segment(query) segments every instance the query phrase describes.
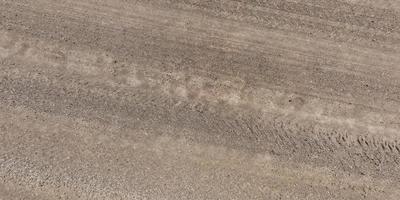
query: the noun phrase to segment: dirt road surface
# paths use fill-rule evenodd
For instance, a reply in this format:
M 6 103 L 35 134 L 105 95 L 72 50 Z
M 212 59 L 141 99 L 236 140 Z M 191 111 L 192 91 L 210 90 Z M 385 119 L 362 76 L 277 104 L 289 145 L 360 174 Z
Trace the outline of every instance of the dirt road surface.
M 270 199 L 375 199 L 400 200 L 400 4 L 397 0 L 107 0 L 0 0 L 0 199 Z

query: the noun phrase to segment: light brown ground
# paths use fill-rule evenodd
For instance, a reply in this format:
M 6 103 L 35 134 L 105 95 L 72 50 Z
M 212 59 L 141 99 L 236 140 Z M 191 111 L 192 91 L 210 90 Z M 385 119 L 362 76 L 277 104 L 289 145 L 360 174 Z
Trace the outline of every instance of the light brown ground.
M 0 199 L 301 199 L 400 199 L 400 12 L 400 5 L 397 0 L 221 0 L 34 0 L 0 0 Z

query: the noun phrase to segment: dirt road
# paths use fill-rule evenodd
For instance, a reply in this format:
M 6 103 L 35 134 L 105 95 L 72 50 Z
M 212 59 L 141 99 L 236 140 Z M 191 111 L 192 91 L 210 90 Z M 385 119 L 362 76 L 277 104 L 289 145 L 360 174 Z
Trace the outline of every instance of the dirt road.
M 0 199 L 291 199 L 400 199 L 400 3 L 396 0 L 171 0 L 0 0 Z

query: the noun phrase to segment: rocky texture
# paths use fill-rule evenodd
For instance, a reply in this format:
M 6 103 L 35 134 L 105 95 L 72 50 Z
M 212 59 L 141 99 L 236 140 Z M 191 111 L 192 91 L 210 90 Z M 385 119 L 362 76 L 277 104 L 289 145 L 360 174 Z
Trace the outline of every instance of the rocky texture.
M 0 199 L 320 199 L 398 199 L 400 195 L 400 63 L 400 5 L 396 1 L 342 0 L 168 0 L 164 1 L 148 0 L 0 0 Z

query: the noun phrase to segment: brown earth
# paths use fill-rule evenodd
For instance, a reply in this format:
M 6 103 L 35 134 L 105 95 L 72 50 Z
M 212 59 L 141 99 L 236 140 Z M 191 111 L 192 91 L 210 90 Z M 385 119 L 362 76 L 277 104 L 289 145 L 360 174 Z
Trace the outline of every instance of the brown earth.
M 0 199 L 301 199 L 400 199 L 400 3 L 395 0 L 165 0 L 0 0 Z

